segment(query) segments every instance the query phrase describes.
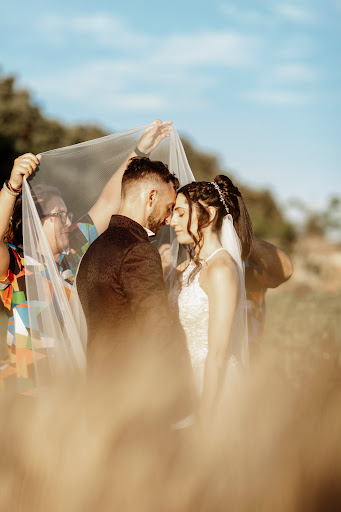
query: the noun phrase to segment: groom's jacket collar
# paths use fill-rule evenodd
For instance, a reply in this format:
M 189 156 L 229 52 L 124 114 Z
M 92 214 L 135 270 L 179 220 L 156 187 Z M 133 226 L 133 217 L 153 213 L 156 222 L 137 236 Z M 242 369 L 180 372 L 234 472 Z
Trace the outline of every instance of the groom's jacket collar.
M 146 231 L 143 226 L 142 226 L 131 218 L 121 215 L 113 215 L 110 220 L 109 227 L 120 227 L 128 229 L 134 233 L 138 236 L 144 239 L 148 240 L 148 235 Z

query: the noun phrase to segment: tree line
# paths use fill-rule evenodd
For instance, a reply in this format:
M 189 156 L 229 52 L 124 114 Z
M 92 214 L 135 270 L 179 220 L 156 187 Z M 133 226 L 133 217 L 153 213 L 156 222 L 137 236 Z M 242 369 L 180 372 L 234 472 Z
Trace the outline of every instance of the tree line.
M 63 147 L 104 136 L 108 134 L 101 126 L 95 125 L 80 124 L 68 125 L 56 120 L 47 118 L 32 99 L 29 91 L 19 88 L 16 83 L 16 77 L 11 76 L 0 76 L 0 173 L 2 182 L 8 177 L 14 160 L 17 156 L 26 152 L 38 153 L 59 147 Z M 237 184 L 243 195 L 252 219 L 256 236 L 273 241 L 285 249 L 290 250 L 295 239 L 296 233 L 294 227 L 284 216 L 270 191 L 266 190 L 260 190 L 238 182 Z M 228 170 L 223 168 L 215 155 L 198 150 L 188 139 L 181 137 L 189 163 L 197 181 L 206 180 L 211 181 L 218 174 L 226 174 L 233 180 L 233 176 Z

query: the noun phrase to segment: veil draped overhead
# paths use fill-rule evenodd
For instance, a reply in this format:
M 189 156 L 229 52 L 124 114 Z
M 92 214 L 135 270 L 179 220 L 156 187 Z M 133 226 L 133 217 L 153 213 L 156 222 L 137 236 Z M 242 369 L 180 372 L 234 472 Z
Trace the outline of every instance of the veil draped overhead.
M 30 339 L 34 356 L 35 371 L 38 387 L 44 387 L 46 380 L 69 371 L 83 373 L 85 366 L 86 325 L 79 302 L 74 281 L 80 260 L 92 241 L 99 235 L 94 220 L 87 214 L 99 197 L 105 185 L 134 149 L 148 125 L 79 144 L 42 153 L 39 168 L 23 187 L 23 238 L 27 299 L 30 330 Z M 56 262 L 42 225 L 41 216 L 49 216 L 50 211 L 38 211 L 36 205 L 40 195 L 49 187 L 56 187 L 68 211 L 73 213 L 73 223 L 69 228 L 69 246 L 65 248 Z M 174 126 L 169 137 L 165 138 L 151 154 L 150 159 L 163 161 L 177 177 L 181 186 L 194 181 L 182 144 Z M 178 244 L 173 231 L 165 225 L 151 243 L 159 246 L 167 242 L 171 247 L 171 263 L 167 277 L 168 281 L 172 280 L 177 262 Z M 61 229 L 65 226 L 66 218 L 60 218 Z

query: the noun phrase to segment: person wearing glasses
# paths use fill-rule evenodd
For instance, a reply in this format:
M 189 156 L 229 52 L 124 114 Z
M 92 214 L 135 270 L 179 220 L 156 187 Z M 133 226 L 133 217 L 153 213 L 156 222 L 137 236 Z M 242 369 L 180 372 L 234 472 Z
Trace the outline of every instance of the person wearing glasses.
M 43 184 L 39 184 L 32 188 L 31 193 L 41 221 L 43 229 L 59 271 L 61 277 L 72 285 L 81 258 L 91 243 L 101 234 L 100 223 L 94 213 L 91 217 L 91 210 L 73 223 L 73 214 L 68 209 L 57 188 Z M 115 200 L 112 205 L 115 209 Z
M 24 176 L 27 178 L 36 170 L 41 156 L 28 153 L 17 158 L 14 163 L 10 178 L 4 184 L 0 192 L 0 300 L 1 327 L 0 338 L 1 342 L 0 381 L 1 388 L 7 390 L 16 390 L 22 393 L 31 393 L 34 386 L 32 377 L 33 363 L 33 353 L 27 349 L 31 342 L 28 321 L 28 316 L 22 229 L 21 189 Z M 7 329 L 5 329 L 4 318 L 7 318 Z
M 25 256 L 23 252 L 21 190 L 24 177 L 29 178 L 38 166 L 41 156 L 27 153 L 15 159 L 10 177 L 4 184 L 0 192 L 0 338 L 0 388 L 14 383 L 20 393 L 35 394 L 35 385 L 33 356 L 31 348 L 31 331 L 28 310 L 29 304 L 27 299 L 25 265 Z M 72 224 L 72 213 L 68 211 L 58 189 L 49 185 L 39 184 L 32 188 L 31 192 L 47 240 L 61 277 L 68 285 L 72 284 L 80 261 L 89 246 L 107 227 L 110 219 L 119 209 L 121 197 L 121 179 L 129 160 L 137 155 L 136 151 L 149 154 L 168 133 L 170 124 L 157 120 L 153 125 L 145 130 L 137 146 L 107 183 L 97 201 L 85 215 Z M 4 315 L 8 318 L 6 332 L 4 326 Z
M 2 319 L 0 337 L 2 343 L 0 361 L 0 386 L 10 389 L 16 388 L 19 393 L 31 395 L 35 393 L 35 376 L 31 343 L 31 333 L 26 286 L 25 257 L 23 250 L 22 217 L 22 206 L 21 189 L 24 176 L 28 178 L 36 169 L 41 156 L 27 153 L 16 159 L 9 179 L 4 184 L 0 194 L 0 209 L 1 213 L 0 226 L 0 305 Z M 93 220 L 88 213 L 72 226 L 72 215 L 68 210 L 57 188 L 41 184 L 32 188 L 31 193 L 41 221 L 43 230 L 50 247 L 60 275 L 67 283 L 72 284 L 78 263 L 86 249 L 98 235 L 95 223 L 97 219 L 95 214 Z M 8 317 L 6 333 L 4 316 Z M 99 218 L 99 228 L 101 223 Z

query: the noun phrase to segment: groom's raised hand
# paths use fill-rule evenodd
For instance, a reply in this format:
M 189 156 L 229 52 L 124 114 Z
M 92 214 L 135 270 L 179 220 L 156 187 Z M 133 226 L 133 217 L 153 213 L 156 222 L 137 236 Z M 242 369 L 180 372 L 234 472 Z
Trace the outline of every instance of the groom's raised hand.
M 107 228 L 112 215 L 118 213 L 121 200 L 121 180 L 130 159 L 137 156 L 133 150 L 126 158 L 105 186 L 100 196 L 88 213 L 92 219 L 99 235 Z M 153 151 L 164 138 L 168 137 L 171 130 L 172 120 L 164 123 L 160 120 L 156 119 L 144 131 L 137 146 L 140 152 L 147 154 Z
M 169 121 L 162 123 L 162 120 L 157 119 L 150 124 L 143 133 L 137 146 L 138 150 L 146 154 L 150 154 L 158 145 L 163 139 L 169 136 L 172 129 L 172 121 Z

